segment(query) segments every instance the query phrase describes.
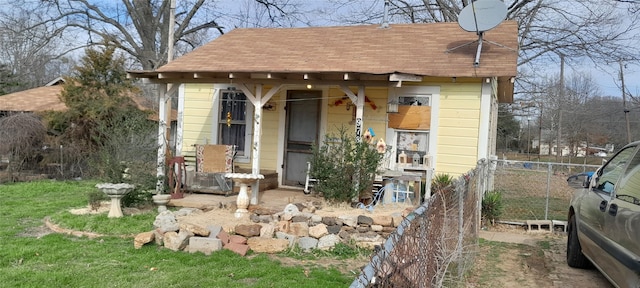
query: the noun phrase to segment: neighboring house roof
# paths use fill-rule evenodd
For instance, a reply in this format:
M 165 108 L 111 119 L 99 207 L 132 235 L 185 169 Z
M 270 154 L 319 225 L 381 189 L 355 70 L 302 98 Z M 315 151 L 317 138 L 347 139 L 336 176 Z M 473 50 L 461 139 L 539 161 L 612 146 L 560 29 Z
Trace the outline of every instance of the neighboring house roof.
M 290 28 L 242 28 L 236 29 L 153 71 L 130 71 L 131 77 L 154 78 L 158 81 L 168 83 L 208 82 L 232 78 L 253 80 L 257 78 L 302 80 L 302 73 L 310 73 L 303 79 L 345 81 L 344 73 L 356 73 L 354 80 L 376 80 L 389 82 L 389 75 L 397 73 L 436 77 L 496 77 L 506 86 L 497 90 L 510 92 L 512 98 L 513 88 L 509 78 L 516 76 L 517 67 L 518 31 L 517 22 L 505 21 L 495 28 L 485 32 L 479 67 L 474 67 L 478 35 L 462 30 L 456 22 L 416 24 L 392 24 L 387 28 L 382 28 L 378 25 Z M 270 73 L 266 77 L 257 73 Z
M 47 86 L 30 89 L 0 96 L 0 111 L 30 112 L 53 111 L 61 111 L 66 110 L 65 104 L 60 101 L 59 98 L 60 93 L 63 89 L 61 85 L 55 85 L 53 86 Z
M 60 94 L 63 89 L 64 80 L 58 78 L 50 82 L 45 86 L 21 91 L 0 96 L 0 111 L 27 112 L 62 111 L 67 109 L 66 105 L 59 98 Z M 158 121 L 156 109 L 150 104 L 139 97 L 132 96 L 131 98 L 141 110 L 150 110 L 153 114 L 149 116 L 149 120 Z M 171 114 L 172 121 L 177 120 L 177 110 L 172 109 Z

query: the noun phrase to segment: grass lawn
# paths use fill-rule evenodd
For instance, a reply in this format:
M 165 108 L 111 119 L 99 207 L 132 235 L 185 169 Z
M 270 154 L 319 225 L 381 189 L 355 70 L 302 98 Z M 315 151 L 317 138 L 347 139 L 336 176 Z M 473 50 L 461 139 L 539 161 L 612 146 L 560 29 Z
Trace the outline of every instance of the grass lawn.
M 134 249 L 132 237 L 120 237 L 115 235 L 128 235 L 151 230 L 155 212 L 132 217 L 108 218 L 104 215 L 78 216 L 65 212 L 71 208 L 86 207 L 88 192 L 95 190 L 95 182 L 87 181 L 71 182 L 41 181 L 37 182 L 0 185 L 0 286 L 5 287 L 305 287 L 347 287 L 357 275 L 349 275 L 334 268 L 283 265 L 264 254 L 252 254 L 242 257 L 226 250 L 208 256 L 198 253 L 175 252 L 148 244 L 141 249 Z M 39 230 L 46 215 L 64 227 L 110 235 L 114 235 L 92 239 L 56 234 L 37 237 L 31 232 Z M 359 266 L 351 268 L 359 272 Z

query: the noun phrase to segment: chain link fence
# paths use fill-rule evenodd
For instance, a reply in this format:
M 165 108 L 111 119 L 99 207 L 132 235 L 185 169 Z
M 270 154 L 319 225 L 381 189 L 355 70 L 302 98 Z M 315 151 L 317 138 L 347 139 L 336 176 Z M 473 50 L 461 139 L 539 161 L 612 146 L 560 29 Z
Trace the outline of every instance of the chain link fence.
M 431 196 L 420 206 L 406 217 L 399 226 L 373 256 L 369 264 L 365 266 L 350 287 L 448 287 L 463 286 L 465 272 L 469 270 L 473 264 L 477 250 L 478 233 L 480 226 L 480 197 L 486 189 L 488 166 L 486 161 L 480 161 L 479 165 L 474 169 L 454 180 L 453 184 L 433 192 Z
M 572 175 L 589 171 L 595 171 L 599 166 L 595 165 L 556 163 L 521 161 L 503 160 L 495 160 L 495 173 L 489 174 L 493 179 L 488 180 L 493 182 L 493 190 L 501 192 L 502 196 L 503 210 L 500 220 L 507 222 L 522 222 L 526 220 L 567 220 L 567 208 L 574 190 L 567 185 L 567 178 Z
M 513 222 L 520 223 L 526 220 L 559 220 L 566 221 L 568 204 L 574 191 L 567 184 L 567 178 L 572 175 L 596 170 L 599 166 L 595 165 L 502 160 L 483 160 L 479 161 L 477 167 L 456 179 L 452 185 L 433 193 L 424 203 L 407 216 L 381 247 L 373 254 L 371 260 L 362 270 L 359 276 L 352 282 L 351 287 L 464 287 L 466 272 L 473 266 L 478 246 L 478 235 L 481 224 L 481 211 L 483 194 L 491 190 L 502 193 L 503 212 L 500 219 L 505 222 Z

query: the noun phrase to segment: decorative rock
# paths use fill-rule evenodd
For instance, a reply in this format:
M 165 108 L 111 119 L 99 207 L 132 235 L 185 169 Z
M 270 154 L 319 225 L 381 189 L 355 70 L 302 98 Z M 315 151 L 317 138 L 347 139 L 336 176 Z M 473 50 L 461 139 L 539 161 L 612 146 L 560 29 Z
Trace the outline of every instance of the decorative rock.
M 259 215 L 255 214 L 253 214 L 249 215 L 250 222 L 251 221 L 255 223 L 259 223 L 260 221 Z
M 293 214 L 289 213 L 284 213 L 280 216 L 280 220 L 283 221 L 289 221 L 293 218 Z
M 352 233 L 350 233 L 346 231 L 343 230 L 338 233 L 338 236 L 342 239 L 346 240 L 346 241 L 350 240 L 350 237 Z
M 331 226 L 327 226 L 327 230 L 329 234 L 338 234 L 341 230 L 342 226 L 337 225 L 333 225 Z
M 260 237 L 265 238 L 273 238 L 273 236 L 275 232 L 275 226 L 272 224 L 264 224 L 260 230 Z
M 221 240 L 223 246 L 227 245 L 230 241 L 230 235 L 225 231 L 223 230 L 218 233 L 217 238 Z
M 346 215 L 348 216 L 339 216 L 338 219 L 342 220 L 343 224 L 347 226 L 354 227 L 356 227 L 358 222 L 358 217 L 356 216 Z
M 290 227 L 290 222 L 288 221 L 281 221 L 277 223 L 277 230 L 285 233 L 289 233 Z
M 200 214 L 204 213 L 201 209 L 193 208 L 181 208 L 181 209 L 177 211 L 174 213 L 176 217 L 178 217 L 187 216 L 193 214 Z
M 373 219 L 370 217 L 362 215 L 359 215 L 357 218 L 357 223 L 360 224 L 369 225 L 373 224 Z
M 330 233 L 328 231 L 326 225 L 321 223 L 315 226 L 309 228 L 308 233 L 309 231 L 309 236 L 313 237 L 317 239 L 318 239 Z
M 254 210 L 253 209 L 253 213 L 260 216 L 263 215 L 271 215 L 276 213 L 278 212 L 272 209 L 264 208 L 258 208 Z
M 347 226 L 341 226 L 341 231 L 345 231 L 351 233 L 355 232 L 356 228 L 355 227 Z
M 246 244 L 247 244 L 247 238 L 244 237 L 239 235 L 231 235 L 230 234 L 229 243 Z
M 289 242 L 289 246 L 290 248 L 294 246 L 298 238 L 296 236 L 292 235 L 282 232 L 279 231 L 275 233 L 276 238 L 279 239 L 285 239 Z
M 289 241 L 286 239 L 269 238 L 269 239 L 261 237 L 252 237 L 247 240 L 248 245 L 252 251 L 260 253 L 276 253 L 284 251 L 289 247 Z
M 291 222 L 306 222 L 310 219 L 305 215 L 298 214 L 298 215 L 292 217 Z
M 365 233 L 371 231 L 371 228 L 368 226 L 358 226 L 357 228 L 356 226 L 356 231 L 360 233 Z
M 242 256 L 245 256 L 249 249 L 249 246 L 245 244 L 231 243 L 230 243 L 226 245 L 225 244 L 224 249 L 232 250 L 231 251 L 238 254 Z
M 222 226 L 216 225 L 210 225 L 206 228 L 210 231 L 209 236 L 211 238 L 216 238 L 218 234 L 222 231 Z
M 174 214 L 170 211 L 163 211 L 157 215 L 153 224 L 154 227 L 159 229 L 160 233 L 164 234 L 164 233 L 172 231 L 174 231 L 174 232 L 179 230 L 179 224 Z
M 251 225 L 237 225 L 235 228 L 235 233 L 243 236 L 248 237 L 259 236 L 260 234 L 260 230 L 262 226 L 258 224 L 253 224 Z
M 394 226 L 393 225 L 393 218 L 390 216 L 380 215 L 376 215 L 371 217 L 373 221 L 373 223 L 372 224 L 390 227 Z
M 323 217 L 319 215 L 313 214 L 310 220 L 311 220 L 312 223 L 321 223 L 323 218 Z
M 374 232 L 370 232 L 366 233 L 357 233 L 353 234 L 350 236 L 351 240 L 358 242 L 378 242 L 382 243 L 386 240 L 385 239 L 381 237 L 381 236 Z
M 203 236 L 207 236 L 210 234 L 210 230 L 202 226 L 190 223 L 181 223 L 180 226 L 180 230 L 186 230 L 194 234 L 194 235 Z
M 222 242 L 220 239 L 216 239 L 208 237 L 190 237 L 189 240 L 189 252 L 192 253 L 201 252 L 207 255 L 211 255 L 212 252 L 221 250 L 223 246 L 222 247 Z
M 134 247 L 135 249 L 139 249 L 145 244 L 149 243 L 153 241 L 155 236 L 153 231 L 148 231 L 150 232 L 144 232 L 139 234 L 135 236 L 134 241 Z
M 304 204 L 300 203 L 294 203 L 294 204 L 298 209 L 298 211 L 302 211 L 306 206 Z
M 302 250 L 306 252 L 308 252 L 312 249 L 314 249 L 317 247 L 318 241 L 317 239 L 310 237 L 302 237 L 298 239 L 298 247 Z
M 291 223 L 289 229 L 288 233 L 294 235 L 301 237 L 309 236 L 309 228 L 307 223 L 303 222 L 293 222 L 295 223 Z
M 181 234 L 174 232 L 168 232 L 164 234 L 164 246 L 169 249 L 174 251 L 178 251 L 184 249 L 186 246 L 188 242 L 187 241 L 188 237 L 184 234 L 189 232 L 185 232 Z
M 323 217 L 321 222 L 328 226 L 332 226 L 337 225 L 337 218 L 335 217 Z
M 382 225 L 378 225 L 374 224 L 375 225 L 371 225 L 371 231 L 377 232 L 381 232 L 383 231 L 383 227 Z
M 270 223 L 274 221 L 274 217 L 271 215 L 262 215 L 258 216 L 258 222 L 261 223 Z
M 332 248 L 337 244 L 341 242 L 341 238 L 337 235 L 329 234 L 320 238 L 317 245 L 318 249 L 324 250 L 328 250 Z
M 156 229 L 153 231 L 154 235 L 155 244 L 159 246 L 163 246 L 164 244 L 164 233 L 163 233 L 158 229 Z
M 292 204 L 287 204 L 284 209 L 285 214 L 291 214 L 293 215 L 299 213 L 300 211 L 296 205 Z

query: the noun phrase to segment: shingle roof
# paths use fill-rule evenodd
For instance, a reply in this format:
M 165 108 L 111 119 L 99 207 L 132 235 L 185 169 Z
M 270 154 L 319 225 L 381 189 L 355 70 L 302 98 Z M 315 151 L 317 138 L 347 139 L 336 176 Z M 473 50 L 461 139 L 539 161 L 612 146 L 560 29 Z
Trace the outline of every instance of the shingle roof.
M 457 23 L 393 24 L 388 28 L 382 28 L 378 25 L 327 27 L 288 28 L 258 28 L 236 29 L 157 69 L 160 73 L 183 72 L 203 73 L 210 72 L 240 72 L 303 73 L 343 72 L 375 74 L 405 73 L 427 76 L 460 77 L 516 76 L 518 36 L 517 22 L 505 21 L 497 27 L 485 33 L 484 39 L 505 46 L 503 47 L 484 42 L 479 67 L 473 65 L 477 45 L 474 43 L 449 52 L 447 50 L 478 39 L 477 34 L 463 31 Z
M 60 101 L 59 96 L 63 88 L 61 85 L 54 85 L 52 86 L 45 86 L 22 91 L 0 96 L 0 111 L 13 111 L 30 112 L 53 111 L 61 111 L 67 109 L 65 104 Z
M 29 112 L 58 111 L 63 111 L 67 109 L 66 105 L 61 101 L 59 97 L 63 88 L 60 81 L 51 86 L 45 86 L 21 91 L 0 96 L 0 111 Z M 150 110 L 154 113 L 149 118 L 150 120 L 157 121 L 158 117 L 157 113 L 149 103 L 144 103 L 143 99 L 140 97 L 132 95 L 131 97 L 139 109 L 144 110 Z M 177 110 L 172 108 L 171 115 L 172 122 L 177 119 Z

